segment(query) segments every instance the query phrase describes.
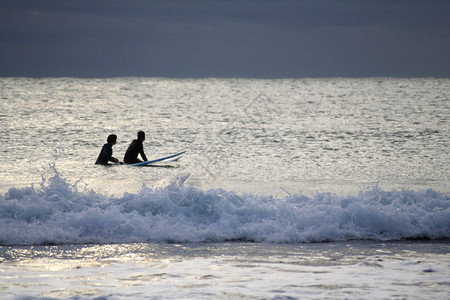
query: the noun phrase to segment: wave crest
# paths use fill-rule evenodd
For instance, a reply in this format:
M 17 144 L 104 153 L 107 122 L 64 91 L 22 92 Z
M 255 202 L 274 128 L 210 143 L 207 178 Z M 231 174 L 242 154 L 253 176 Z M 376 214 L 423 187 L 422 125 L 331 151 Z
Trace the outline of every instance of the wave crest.
M 0 195 L 0 245 L 26 245 L 88 243 L 171 242 L 216 242 L 238 240 L 243 241 L 281 243 L 300 243 L 365 239 L 383 240 L 418 239 L 450 239 L 450 196 L 433 190 L 417 191 L 406 190 L 396 191 L 384 191 L 376 186 L 355 196 L 342 197 L 327 193 L 318 193 L 314 196 L 294 195 L 281 199 L 251 194 L 238 195 L 233 192 L 221 189 L 201 190 L 185 183 L 187 177 L 182 178 L 163 188 L 152 188 L 145 186 L 136 194 L 126 193 L 121 197 L 110 197 L 88 190 L 78 191 L 77 184 L 71 185 L 53 168 L 54 174 L 43 180 L 39 187 L 12 188 L 4 195 Z

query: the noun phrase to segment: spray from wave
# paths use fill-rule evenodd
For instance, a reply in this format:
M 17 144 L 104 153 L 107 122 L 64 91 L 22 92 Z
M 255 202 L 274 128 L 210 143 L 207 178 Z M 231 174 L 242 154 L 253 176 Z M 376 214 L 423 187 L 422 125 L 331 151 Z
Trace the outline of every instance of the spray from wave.
M 42 176 L 42 182 L 38 187 L 12 188 L 4 195 L 0 195 L 0 245 L 33 245 L 89 243 L 172 242 L 180 243 L 191 242 L 217 242 L 237 240 L 241 241 L 279 243 L 301 243 L 366 239 L 385 241 L 407 239 L 450 239 L 450 196 L 433 190 L 417 191 L 406 190 L 396 191 L 384 191 L 377 187 L 361 192 L 357 195 L 344 197 L 326 193 L 319 193 L 312 197 L 294 195 L 281 199 L 250 194 L 241 195 L 221 189 L 201 190 L 185 183 L 187 177 L 179 179 L 164 188 L 150 188 L 144 185 L 137 194 L 126 193 L 121 197 L 110 197 L 86 189 L 80 190 L 77 185 L 68 183 L 52 164 L 50 176 Z

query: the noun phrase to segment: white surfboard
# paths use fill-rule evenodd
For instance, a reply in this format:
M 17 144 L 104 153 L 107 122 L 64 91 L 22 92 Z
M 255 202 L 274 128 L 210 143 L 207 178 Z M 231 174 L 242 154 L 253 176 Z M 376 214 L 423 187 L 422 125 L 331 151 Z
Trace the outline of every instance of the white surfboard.
M 143 162 L 136 163 L 134 164 L 130 164 L 130 166 L 142 166 L 157 162 L 164 161 L 168 162 L 169 161 L 175 161 L 179 159 L 186 151 L 182 151 L 182 152 L 164 157 Z

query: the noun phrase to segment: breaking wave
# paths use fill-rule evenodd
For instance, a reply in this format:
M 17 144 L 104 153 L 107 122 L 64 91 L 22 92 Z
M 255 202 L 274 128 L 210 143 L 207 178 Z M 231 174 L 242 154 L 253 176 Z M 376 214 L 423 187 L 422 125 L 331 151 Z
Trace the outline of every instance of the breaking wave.
M 366 239 L 385 241 L 407 239 L 450 239 L 450 195 L 432 190 L 418 191 L 405 190 L 384 191 L 377 187 L 361 192 L 357 195 L 344 197 L 326 193 L 318 193 L 314 196 L 292 195 L 282 199 L 251 194 L 240 195 L 221 189 L 202 190 L 184 183 L 187 178 L 182 178 L 163 188 L 151 188 L 144 186 L 137 194 L 126 193 L 121 197 L 106 196 L 89 190 L 80 191 L 75 184 L 70 184 L 53 168 L 54 174 L 48 178 L 44 178 L 38 187 L 12 188 L 0 198 L 0 245 L 29 245 L 95 243 L 164 242 L 186 243 L 191 242 L 206 242 L 239 241 L 279 243 L 301 243 Z

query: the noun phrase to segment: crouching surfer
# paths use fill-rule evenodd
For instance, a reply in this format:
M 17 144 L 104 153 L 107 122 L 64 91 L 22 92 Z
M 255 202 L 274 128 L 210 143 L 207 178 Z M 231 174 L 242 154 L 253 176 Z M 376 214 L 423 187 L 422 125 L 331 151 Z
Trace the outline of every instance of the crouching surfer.
M 109 165 L 108 164 L 109 161 L 113 162 L 117 164 L 120 163 L 118 159 L 112 156 L 113 155 L 112 146 L 116 144 L 117 138 L 118 137 L 114 134 L 110 134 L 107 139 L 107 143 L 103 146 L 95 164 L 105 165 Z
M 140 153 L 142 160 L 147 162 L 147 158 L 144 152 L 143 147 L 143 142 L 145 139 L 145 134 L 142 130 L 137 133 L 137 139 L 133 140 L 129 146 L 125 154 L 124 159 L 124 163 L 128 164 L 132 164 L 141 162 L 142 161 L 137 158 Z

